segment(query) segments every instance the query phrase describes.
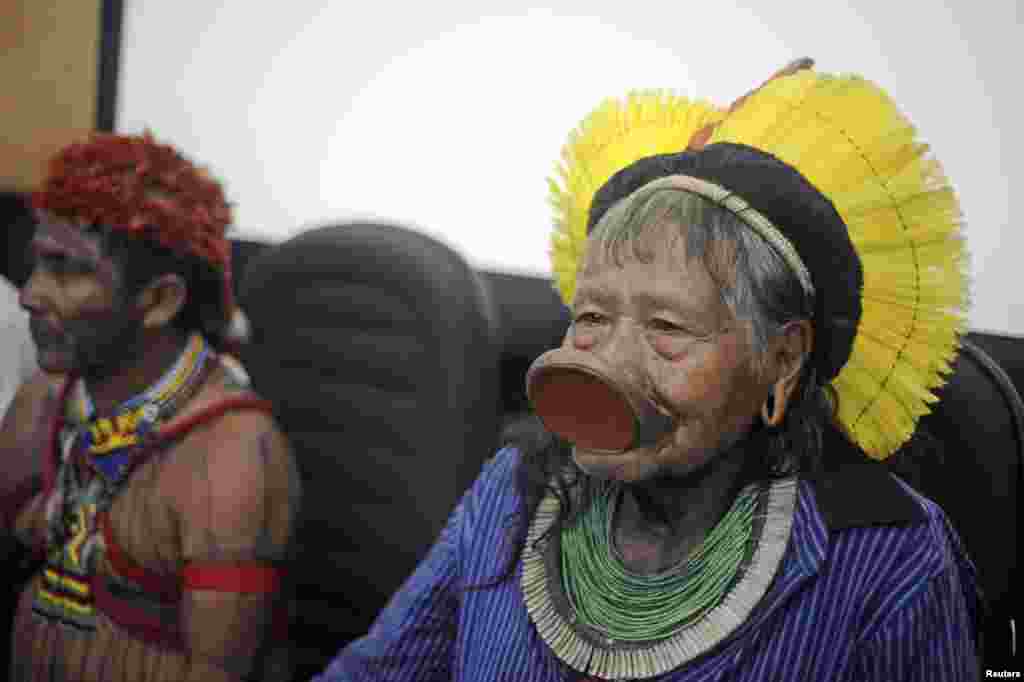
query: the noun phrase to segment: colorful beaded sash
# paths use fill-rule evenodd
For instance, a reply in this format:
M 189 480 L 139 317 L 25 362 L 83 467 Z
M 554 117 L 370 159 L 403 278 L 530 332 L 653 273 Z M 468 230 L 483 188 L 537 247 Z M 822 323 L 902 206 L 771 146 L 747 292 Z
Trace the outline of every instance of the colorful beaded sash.
M 91 579 L 104 548 L 97 516 L 108 509 L 112 500 L 144 453 L 150 436 L 195 393 L 209 369 L 212 349 L 201 335 L 192 335 L 178 359 L 159 381 L 143 393 L 124 403 L 110 417 L 98 417 L 84 381 L 78 379 L 71 387 L 66 413 L 67 422 L 59 434 L 60 462 L 55 489 L 47 500 L 46 513 L 48 532 L 45 562 L 33 603 L 34 613 L 79 629 L 92 630 L 95 626 L 95 603 Z

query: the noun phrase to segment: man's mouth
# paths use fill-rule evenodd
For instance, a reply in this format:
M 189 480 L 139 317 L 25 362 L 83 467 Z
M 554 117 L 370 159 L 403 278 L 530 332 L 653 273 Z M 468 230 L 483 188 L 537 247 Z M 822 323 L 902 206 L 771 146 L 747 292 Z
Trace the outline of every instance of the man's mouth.
M 60 330 L 54 326 L 36 317 L 32 317 L 29 321 L 30 333 L 35 343 L 38 348 L 51 347 L 57 345 L 63 345 L 66 340 L 66 335 Z

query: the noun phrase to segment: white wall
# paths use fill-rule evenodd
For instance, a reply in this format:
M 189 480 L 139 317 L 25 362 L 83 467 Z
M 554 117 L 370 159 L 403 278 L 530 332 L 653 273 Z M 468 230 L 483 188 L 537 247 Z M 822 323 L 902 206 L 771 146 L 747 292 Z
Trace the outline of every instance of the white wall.
M 1010 228 L 1010 185 L 1024 182 L 1019 61 L 1022 32 L 1018 0 L 945 0 L 945 7 L 919 1 L 869 0 L 719 0 L 713 3 L 565 1 L 555 10 L 527 9 L 512 0 L 436 3 L 394 2 L 354 3 L 308 0 L 268 3 L 234 0 L 171 3 L 158 0 L 126 0 L 118 129 L 135 132 L 147 127 L 205 162 L 224 179 L 237 210 L 238 235 L 277 240 L 324 221 L 361 216 L 388 217 L 419 226 L 453 244 L 476 265 L 545 274 L 550 220 L 545 181 L 568 131 L 603 97 L 642 87 L 668 87 L 726 104 L 793 57 L 814 56 L 821 71 L 858 71 L 886 87 L 930 141 L 959 192 L 967 221 L 975 276 L 972 327 L 1024 334 L 1024 280 L 1019 273 L 1024 230 Z

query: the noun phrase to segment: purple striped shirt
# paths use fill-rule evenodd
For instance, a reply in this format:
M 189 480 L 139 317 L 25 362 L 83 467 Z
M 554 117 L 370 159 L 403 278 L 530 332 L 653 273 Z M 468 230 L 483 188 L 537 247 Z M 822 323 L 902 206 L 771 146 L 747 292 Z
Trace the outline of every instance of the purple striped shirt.
M 920 521 L 861 525 L 829 531 L 811 482 L 800 481 L 790 544 L 771 588 L 743 625 L 711 651 L 659 678 L 658 682 L 734 681 L 957 681 L 979 679 L 975 622 L 978 605 L 974 570 L 943 512 L 932 502 L 898 484 L 923 511 Z M 491 682 L 499 680 L 542 682 L 583 678 L 563 664 L 540 638 L 528 616 L 520 588 L 518 566 L 515 577 L 493 588 L 467 591 L 461 589 L 497 576 L 503 566 L 507 518 L 516 510 L 517 498 L 512 482 L 518 454 L 507 448 L 493 458 L 456 508 L 435 546 L 378 618 L 368 635 L 344 648 L 316 682 L 447 680 Z

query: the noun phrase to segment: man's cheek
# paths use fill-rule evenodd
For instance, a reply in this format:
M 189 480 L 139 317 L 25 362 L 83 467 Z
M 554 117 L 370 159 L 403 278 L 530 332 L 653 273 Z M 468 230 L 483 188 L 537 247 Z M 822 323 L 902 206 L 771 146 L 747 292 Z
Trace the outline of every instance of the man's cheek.
M 96 313 L 92 314 L 84 314 L 78 318 L 66 324 L 66 333 L 78 359 L 83 360 L 93 360 L 98 350 L 109 345 L 114 335 L 112 332 L 115 327 L 109 313 Z
M 37 363 L 43 370 L 53 373 L 66 373 L 75 369 L 76 361 L 75 339 L 65 331 L 43 334 L 35 338 Z
M 95 272 L 97 281 L 108 291 L 119 291 L 121 283 L 121 276 L 120 271 L 111 258 L 104 258 L 97 264 Z

